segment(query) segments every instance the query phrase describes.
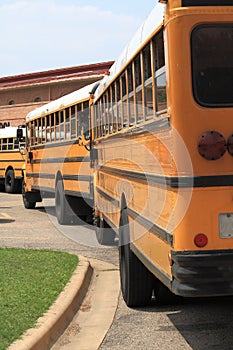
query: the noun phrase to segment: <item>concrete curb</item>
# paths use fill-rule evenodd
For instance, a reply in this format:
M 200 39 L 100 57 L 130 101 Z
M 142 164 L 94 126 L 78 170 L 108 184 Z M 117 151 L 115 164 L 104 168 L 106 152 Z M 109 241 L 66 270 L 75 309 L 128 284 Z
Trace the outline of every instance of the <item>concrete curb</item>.
M 93 270 L 88 260 L 79 256 L 79 264 L 68 283 L 53 305 L 50 308 L 45 315 L 39 318 L 34 328 L 27 330 L 23 335 L 21 339 L 17 340 L 11 344 L 8 350 L 46 350 L 51 348 L 58 338 L 68 325 L 81 304 L 86 293 L 92 277 Z
M 92 279 L 85 297 L 79 309 L 75 315 L 72 321 L 65 331 L 58 340 L 51 350 L 72 350 L 76 349 L 81 350 L 95 350 L 99 349 L 107 334 L 114 320 L 116 314 L 120 292 L 120 286 L 119 269 L 115 265 L 96 259 L 90 258 L 90 263 L 93 268 L 93 274 Z

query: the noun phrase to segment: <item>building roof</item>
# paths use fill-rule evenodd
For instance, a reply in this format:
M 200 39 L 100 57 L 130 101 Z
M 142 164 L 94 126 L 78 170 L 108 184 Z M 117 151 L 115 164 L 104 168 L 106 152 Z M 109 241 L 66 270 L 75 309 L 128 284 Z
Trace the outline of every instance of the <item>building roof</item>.
M 90 95 L 91 92 L 98 86 L 99 82 L 94 82 L 94 83 L 84 86 L 84 87 L 64 96 L 60 97 L 60 98 L 43 105 L 33 110 L 27 114 L 26 119 L 27 122 L 32 120 L 44 114 L 49 114 L 54 112 L 62 108 L 63 109 L 66 107 L 70 106 L 79 102 L 83 102 L 85 100 L 89 99 Z
M 79 80 L 79 79 L 95 77 L 102 76 L 111 67 L 114 62 L 109 60 L 108 62 L 104 62 L 93 64 L 77 66 L 66 68 L 60 68 L 58 69 L 39 72 L 4 77 L 0 78 L 0 90 L 15 88 L 52 83 L 62 81 Z

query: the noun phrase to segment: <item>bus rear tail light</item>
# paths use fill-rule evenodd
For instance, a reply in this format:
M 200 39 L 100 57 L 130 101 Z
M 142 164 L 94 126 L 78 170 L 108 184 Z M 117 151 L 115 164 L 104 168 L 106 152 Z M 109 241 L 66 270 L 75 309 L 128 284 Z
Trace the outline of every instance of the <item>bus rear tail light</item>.
M 200 135 L 198 142 L 198 151 L 200 155 L 204 158 L 208 160 L 216 160 L 222 157 L 226 151 L 227 150 L 227 146 L 225 138 L 219 132 L 215 131 L 206 131 Z
M 195 245 L 199 248 L 202 248 L 206 246 L 208 242 L 208 238 L 205 234 L 201 233 L 200 233 L 196 235 L 194 239 L 194 241 Z
M 227 147 L 228 151 L 231 155 L 232 157 L 233 155 L 233 134 L 231 134 L 228 139 L 227 143 Z

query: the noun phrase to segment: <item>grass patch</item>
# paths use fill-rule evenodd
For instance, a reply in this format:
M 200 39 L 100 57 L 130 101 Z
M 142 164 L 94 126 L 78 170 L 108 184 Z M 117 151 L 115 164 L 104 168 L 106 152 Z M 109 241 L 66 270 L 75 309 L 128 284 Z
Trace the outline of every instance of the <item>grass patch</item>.
M 14 341 L 20 338 L 24 331 L 34 326 L 38 318 L 42 316 L 50 307 L 64 288 L 78 264 L 78 257 L 65 252 L 61 252 L 45 250 L 33 250 L 0 248 L 0 350 L 4 350 Z

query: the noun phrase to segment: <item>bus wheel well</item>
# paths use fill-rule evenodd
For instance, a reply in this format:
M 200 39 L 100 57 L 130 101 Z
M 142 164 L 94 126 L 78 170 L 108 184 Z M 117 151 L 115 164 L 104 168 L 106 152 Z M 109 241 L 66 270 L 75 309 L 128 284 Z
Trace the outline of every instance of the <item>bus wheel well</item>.
M 56 176 L 56 180 L 55 185 L 57 186 L 58 181 L 62 181 L 62 175 L 60 171 L 59 171 Z
M 14 168 L 11 166 L 10 166 L 6 169 L 5 173 L 6 175 L 9 170 L 13 170 L 14 172 Z
M 121 195 L 121 210 L 128 208 L 127 207 L 127 203 L 125 194 L 124 191 Z
M 125 215 L 126 215 L 125 212 L 127 209 L 127 204 L 126 197 L 124 193 L 122 193 L 121 196 L 121 204 L 120 209 L 121 207 L 120 221 L 119 226 L 125 225 L 124 224 L 124 222 L 122 222 L 124 216 L 124 220 L 126 218 Z

